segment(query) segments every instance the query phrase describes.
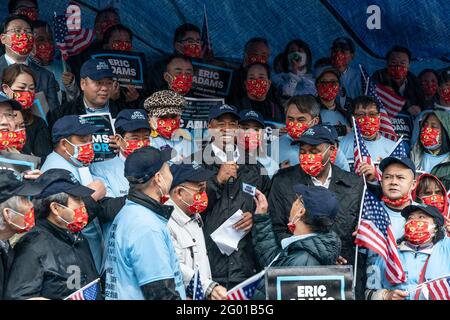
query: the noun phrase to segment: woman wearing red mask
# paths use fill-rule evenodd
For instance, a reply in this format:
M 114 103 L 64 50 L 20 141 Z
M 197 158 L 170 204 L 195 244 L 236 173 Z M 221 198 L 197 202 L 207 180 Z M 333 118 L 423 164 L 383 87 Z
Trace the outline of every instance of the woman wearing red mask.
M 404 230 L 404 237 L 399 240 L 398 253 L 399 259 L 406 276 L 400 284 L 393 284 L 388 281 L 386 274 L 387 269 L 384 261 L 379 255 L 373 268 L 377 270 L 378 275 L 373 284 L 373 288 L 366 291 L 368 301 L 369 300 L 448 300 L 441 294 L 436 294 L 438 286 L 433 285 L 428 290 L 424 284 L 450 274 L 450 238 L 445 236 L 446 228 L 448 231 L 449 225 L 436 207 L 424 205 L 410 205 L 401 211 L 401 215 L 406 219 Z
M 3 93 L 8 96 L 8 97 L 17 101 L 22 105 L 22 114 L 25 125 L 27 139 L 26 140 L 22 152 L 26 154 L 34 155 L 43 158 L 52 152 L 52 147 L 50 135 L 47 125 L 43 119 L 34 115 L 31 110 L 35 97 L 35 76 L 32 70 L 25 65 L 18 64 L 14 64 L 3 70 L 2 88 Z
M 425 69 L 417 76 L 421 84 L 421 87 L 424 98 L 423 110 L 428 109 L 432 109 L 434 104 L 434 103 L 438 101 L 438 74 L 435 70 L 431 69 Z
M 443 216 L 448 217 L 449 213 L 449 207 L 447 193 L 446 188 L 438 178 L 430 174 L 425 173 L 417 178 L 417 187 L 413 190 L 412 195 L 413 200 L 427 205 L 436 206 Z

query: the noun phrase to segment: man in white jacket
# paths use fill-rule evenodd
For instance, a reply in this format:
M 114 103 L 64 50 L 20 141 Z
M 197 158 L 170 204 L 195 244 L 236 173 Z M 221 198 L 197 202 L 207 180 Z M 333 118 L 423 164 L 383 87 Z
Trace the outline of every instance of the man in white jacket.
M 214 176 L 214 172 L 206 169 L 194 161 L 190 164 L 174 164 L 170 167 L 173 177 L 173 181 L 170 193 L 170 199 L 165 204 L 175 207 L 168 223 L 168 226 L 178 258 L 183 276 L 185 287 L 187 287 L 195 275 L 198 270 L 199 276 L 205 298 L 212 300 L 227 300 L 227 289 L 212 280 L 210 267 L 202 228 L 203 222 L 200 214 L 208 207 L 208 197 L 206 191 L 206 181 Z

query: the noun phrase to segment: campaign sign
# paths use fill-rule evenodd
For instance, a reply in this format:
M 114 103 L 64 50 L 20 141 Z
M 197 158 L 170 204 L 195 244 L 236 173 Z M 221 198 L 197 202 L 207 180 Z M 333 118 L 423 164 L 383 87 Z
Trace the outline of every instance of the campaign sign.
M 103 59 L 107 60 L 115 76 L 114 80 L 117 80 L 122 87 L 129 85 L 133 85 L 137 89 L 143 89 L 144 83 L 144 73 L 146 69 L 146 62 L 144 54 L 140 52 L 128 52 L 122 51 L 109 50 L 94 54 L 90 57 L 98 59 Z
M 93 136 L 93 144 L 95 156 L 94 161 L 95 162 L 103 161 L 109 159 L 114 158 L 116 155 L 113 150 L 110 149 L 109 144 L 109 136 L 114 135 L 115 133 L 112 119 L 110 113 L 99 113 L 101 114 L 96 114 L 80 115 L 80 119 L 84 119 L 88 123 L 98 128 L 98 130 Z
M 410 141 L 412 132 L 413 125 L 411 116 L 404 114 L 399 113 L 396 117 L 390 118 L 392 124 L 395 131 L 399 137 L 403 135 L 403 139 L 408 143 Z
M 354 295 L 352 289 L 352 279 L 353 277 L 352 266 L 305 266 L 303 267 L 276 267 L 268 268 L 265 275 L 266 287 L 266 298 L 269 300 L 354 300 Z
M 37 169 L 39 166 L 41 161 L 39 157 L 28 155 L 17 153 L 12 153 L 4 151 L 0 151 L 0 169 L 8 169 L 13 170 L 20 173 L 24 173 L 24 172 Z
M 208 64 L 193 60 L 192 63 L 194 69 L 193 80 L 193 85 L 189 93 L 196 97 L 227 97 L 230 90 L 234 70 L 232 68 L 216 64 L 212 62 L 208 63 Z

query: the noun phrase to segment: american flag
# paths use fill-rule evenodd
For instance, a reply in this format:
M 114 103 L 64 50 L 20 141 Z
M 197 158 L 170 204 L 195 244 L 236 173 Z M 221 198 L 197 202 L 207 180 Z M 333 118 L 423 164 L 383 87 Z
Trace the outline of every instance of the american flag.
M 98 281 L 99 283 L 100 279 L 96 279 L 82 288 L 73 293 L 63 300 L 96 300 L 96 299 L 98 293 L 99 287 Z
M 87 48 L 92 42 L 94 38 L 94 32 L 89 29 L 85 29 L 81 28 L 80 17 L 80 10 L 74 10 L 70 15 L 70 20 L 68 20 L 67 15 L 54 15 L 54 32 L 56 45 L 61 51 L 62 55 L 65 61 L 70 56 L 78 54 Z M 73 11 L 75 5 L 71 4 L 70 7 Z M 68 27 L 69 22 L 70 26 Z
M 374 97 L 380 109 L 380 123 L 381 121 L 380 129 L 380 133 L 385 137 L 393 141 L 397 141 L 398 137 L 394 129 L 389 115 L 385 108 L 384 104 L 377 93 L 375 82 L 371 81 L 370 77 L 362 65 L 359 65 L 361 74 L 362 91 L 368 96 Z
M 403 135 L 397 142 L 389 156 L 389 157 L 404 158 L 408 158 L 409 156 L 404 145 L 404 140 L 402 139 Z
M 417 290 L 421 290 L 425 297 L 429 297 L 428 301 L 429 300 L 450 300 L 450 276 L 445 277 L 441 278 L 427 282 L 420 286 L 419 286 Z
M 374 166 L 374 164 L 368 151 L 363 139 L 358 125 L 354 118 L 353 118 L 354 140 L 354 172 L 357 173 L 359 172 L 359 167 L 363 161 L 364 162 L 365 162 L 373 166 Z
M 357 232 L 355 243 L 360 246 L 373 250 L 383 258 L 386 264 L 386 270 L 385 275 L 388 281 L 392 284 L 398 284 L 406 281 L 406 276 L 399 258 L 397 248 L 396 241 L 393 233 L 389 215 L 376 198 L 370 191 L 366 190 L 364 196 L 361 220 Z
M 186 295 L 194 300 L 205 300 L 205 298 L 200 278 L 199 272 L 198 269 L 195 273 L 186 289 Z M 195 287 L 195 291 L 194 293 L 194 289 Z
M 396 117 L 397 115 L 402 109 L 406 102 L 406 99 L 396 94 L 394 90 L 381 84 L 376 84 L 376 91 L 377 95 L 383 104 L 384 107 L 390 117 Z
M 251 300 L 255 292 L 257 286 L 264 276 L 265 271 L 261 271 L 261 272 L 244 281 L 227 292 L 227 296 L 228 300 Z
M 203 46 L 202 50 L 203 52 L 202 57 L 211 59 L 214 56 L 209 31 L 208 20 L 207 18 L 206 5 L 204 5 L 204 14 L 202 30 L 201 39 L 202 37 Z

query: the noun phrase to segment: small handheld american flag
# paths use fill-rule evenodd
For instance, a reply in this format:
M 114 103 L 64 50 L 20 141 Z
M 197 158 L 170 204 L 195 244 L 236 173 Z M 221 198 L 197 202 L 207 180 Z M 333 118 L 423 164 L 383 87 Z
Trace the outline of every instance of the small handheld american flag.
M 406 276 L 399 258 L 396 242 L 393 232 L 389 215 L 376 198 L 370 191 L 366 190 L 364 196 L 361 220 L 357 232 L 355 243 L 360 246 L 373 250 L 383 258 L 386 264 L 386 270 L 385 274 L 388 281 L 392 284 L 398 284 L 406 281 Z
M 409 156 L 406 151 L 404 144 L 403 136 L 401 136 L 394 147 L 392 152 L 390 153 L 389 157 L 404 158 L 408 158 Z
M 417 291 L 421 291 L 427 300 L 450 300 L 450 275 L 448 275 L 443 277 L 426 282 L 418 286 Z
M 200 278 L 199 271 L 197 270 L 186 289 L 186 296 L 191 298 L 194 300 L 205 300 L 205 298 L 202 285 Z
M 256 288 L 261 280 L 264 276 L 264 270 L 244 281 L 227 292 L 227 296 L 228 300 L 248 300 L 252 299 L 255 292 Z
M 354 118 L 353 118 L 354 140 L 354 172 L 356 173 L 360 172 L 359 166 L 360 166 L 362 162 L 365 162 L 373 166 L 374 166 L 374 164 L 368 151 L 363 139 L 358 125 Z
M 65 300 L 96 300 L 97 295 L 99 290 L 99 283 L 100 279 L 96 279 L 88 284 L 82 288 L 73 293 L 64 299 Z

